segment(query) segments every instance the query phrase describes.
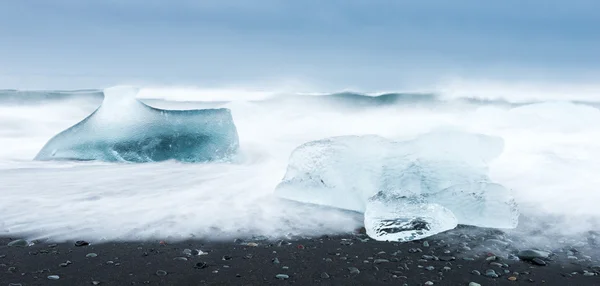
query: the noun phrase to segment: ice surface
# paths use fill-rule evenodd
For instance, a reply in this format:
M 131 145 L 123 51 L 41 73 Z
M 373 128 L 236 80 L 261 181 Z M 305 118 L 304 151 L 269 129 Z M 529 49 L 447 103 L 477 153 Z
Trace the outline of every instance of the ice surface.
M 172 159 L 184 162 L 197 162 L 224 159 L 234 154 L 237 150 L 239 145 L 237 132 L 230 111 L 226 109 L 182 110 L 163 110 L 150 107 L 135 99 L 138 89 L 127 87 L 114 87 L 104 90 L 105 97 L 101 106 L 92 114 L 82 121 L 52 138 L 36 156 L 34 160 L 84 160 L 142 162 L 162 161 Z
M 405 142 L 394 142 L 375 135 L 335 137 L 306 143 L 294 150 L 290 158 L 288 168 L 283 180 L 277 187 L 275 193 L 280 197 L 302 202 L 336 207 L 364 213 L 367 234 L 378 240 L 408 241 L 425 237 L 454 228 L 459 224 L 498 228 L 513 228 L 517 225 L 519 213 L 509 190 L 491 181 L 487 174 L 487 164 L 502 152 L 504 142 L 501 138 L 477 134 L 449 131 L 434 131 Z

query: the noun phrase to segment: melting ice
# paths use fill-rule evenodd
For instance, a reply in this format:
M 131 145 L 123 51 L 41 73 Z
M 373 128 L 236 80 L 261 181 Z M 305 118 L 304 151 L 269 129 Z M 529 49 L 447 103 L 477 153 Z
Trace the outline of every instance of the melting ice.
M 375 135 L 336 137 L 310 142 L 300 146 L 291 155 L 286 175 L 275 191 L 279 197 L 302 202 L 330 206 L 364 213 L 365 226 L 368 235 L 378 240 L 408 241 L 422 238 L 451 229 L 461 224 L 498 228 L 513 228 L 517 226 L 519 213 L 515 202 L 509 190 L 491 181 L 487 174 L 487 163 L 502 152 L 504 142 L 501 138 L 477 134 L 447 131 L 435 131 L 404 142 L 394 142 Z
M 162 161 L 172 159 L 185 162 L 196 162 L 223 159 L 232 155 L 238 150 L 238 135 L 230 111 L 226 109 L 182 110 L 163 110 L 150 107 L 135 99 L 138 90 L 128 87 L 115 87 L 104 90 L 104 102 L 94 113 L 82 121 L 52 138 L 35 157 L 36 160 L 84 160 L 140 162 Z

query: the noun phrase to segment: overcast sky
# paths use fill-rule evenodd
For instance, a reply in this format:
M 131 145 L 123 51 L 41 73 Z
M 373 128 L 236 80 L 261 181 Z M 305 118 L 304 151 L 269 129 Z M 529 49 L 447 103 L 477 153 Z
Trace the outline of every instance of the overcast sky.
M 547 0 L 508 0 L 498 1 L 464 0 L 397 1 L 387 0 L 238 0 L 164 0 L 0 0 L 0 88 L 97 88 L 126 83 L 208 86 L 221 86 L 234 84 L 274 85 L 288 82 L 309 84 L 326 89 L 400 89 L 421 84 L 426 85 L 446 77 L 481 77 L 514 79 L 577 80 L 593 80 L 600 69 L 600 1 L 590 0 L 551 1 Z

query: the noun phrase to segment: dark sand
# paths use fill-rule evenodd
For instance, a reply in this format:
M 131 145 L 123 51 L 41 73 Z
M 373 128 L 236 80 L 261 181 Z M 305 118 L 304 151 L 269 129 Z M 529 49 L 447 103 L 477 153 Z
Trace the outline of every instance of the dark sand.
M 458 228 L 450 234 L 439 235 L 420 241 L 401 243 L 372 241 L 362 234 L 272 241 L 258 239 L 242 241 L 213 242 L 200 240 L 173 242 L 148 241 L 142 242 L 103 242 L 92 241 L 86 246 L 75 246 L 75 242 L 61 243 L 42 242 L 26 247 L 8 247 L 8 242 L 19 238 L 0 237 L 0 285 L 93 285 L 94 280 L 103 285 L 285 285 L 425 285 L 429 281 L 437 285 L 467 285 L 471 282 L 487 285 L 600 285 L 596 259 L 559 260 L 560 255 L 546 259 L 547 266 L 540 266 L 524 261 L 514 260 L 508 247 L 483 243 L 485 237 L 476 235 L 464 236 Z M 184 249 L 204 251 L 207 255 L 185 255 Z M 488 268 L 499 274 L 498 278 L 485 277 Z M 361 273 L 351 273 L 348 267 L 356 267 Z M 287 279 L 276 279 L 277 274 L 289 275 Z M 59 280 L 47 279 L 51 275 L 59 275 Z M 90 253 L 96 253 L 98 257 L 85 257 Z M 473 270 L 480 271 L 481 275 L 472 274 Z M 474 250 L 464 248 L 465 243 Z M 276 257 L 279 263 L 272 262 Z M 475 260 L 464 260 L 470 257 Z

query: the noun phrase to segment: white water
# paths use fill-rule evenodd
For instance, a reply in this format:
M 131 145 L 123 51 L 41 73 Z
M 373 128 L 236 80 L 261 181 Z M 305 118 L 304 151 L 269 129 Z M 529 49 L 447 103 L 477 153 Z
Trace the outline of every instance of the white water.
M 155 107 L 171 109 L 223 106 L 231 109 L 239 133 L 241 149 L 239 162 L 234 164 L 182 164 L 171 162 L 135 165 L 129 164 L 47 162 L 31 162 L 32 158 L 52 136 L 83 119 L 99 105 L 101 101 L 88 99 L 16 105 L 0 104 L 0 234 L 24 235 L 57 239 L 94 239 L 125 240 L 145 238 L 236 237 L 247 235 L 280 236 L 290 234 L 317 234 L 350 231 L 363 224 L 360 215 L 328 210 L 280 201 L 270 195 L 284 174 L 290 152 L 297 146 L 308 141 L 331 136 L 357 134 L 377 134 L 395 140 L 407 139 L 439 127 L 450 127 L 461 130 L 501 136 L 505 141 L 505 152 L 491 164 L 491 178 L 514 191 L 523 215 L 545 220 L 553 226 L 547 233 L 576 234 L 581 231 L 600 229 L 596 223 L 600 218 L 600 178 L 597 174 L 600 164 L 600 110 L 590 106 L 561 102 L 547 102 L 518 107 L 461 104 L 451 101 L 441 104 L 424 106 L 400 105 L 354 109 L 301 100 L 263 103 L 259 102 L 235 101 L 230 103 L 155 101 L 150 102 Z

